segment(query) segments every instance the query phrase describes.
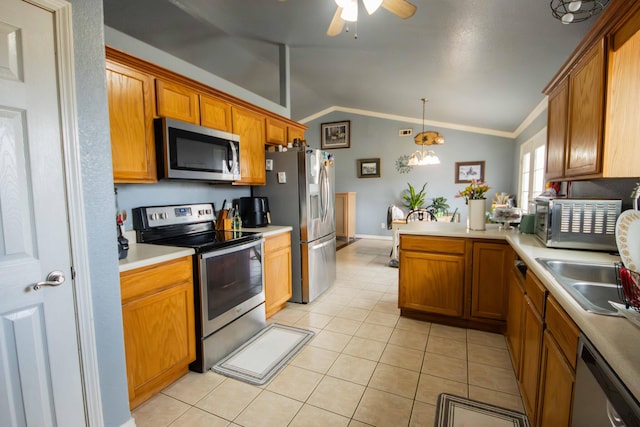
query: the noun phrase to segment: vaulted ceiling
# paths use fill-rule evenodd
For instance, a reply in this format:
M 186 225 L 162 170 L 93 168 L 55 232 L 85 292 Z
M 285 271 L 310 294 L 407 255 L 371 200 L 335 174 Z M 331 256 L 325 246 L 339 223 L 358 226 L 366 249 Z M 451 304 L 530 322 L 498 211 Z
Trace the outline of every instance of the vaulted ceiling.
M 361 4 L 357 25 L 348 25 L 349 30 L 334 37 L 327 36 L 326 31 L 336 9 L 335 0 L 104 0 L 105 25 L 145 42 L 275 102 L 279 102 L 279 45 L 288 45 L 290 56 L 291 118 L 301 120 L 334 106 L 419 119 L 422 114 L 422 98 L 428 98 L 427 120 L 508 132 L 513 132 L 544 98 L 541 90 L 559 69 L 597 18 L 565 26 L 552 16 L 548 0 L 410 0 L 418 8 L 413 17 L 403 20 L 382 8 L 369 16 Z

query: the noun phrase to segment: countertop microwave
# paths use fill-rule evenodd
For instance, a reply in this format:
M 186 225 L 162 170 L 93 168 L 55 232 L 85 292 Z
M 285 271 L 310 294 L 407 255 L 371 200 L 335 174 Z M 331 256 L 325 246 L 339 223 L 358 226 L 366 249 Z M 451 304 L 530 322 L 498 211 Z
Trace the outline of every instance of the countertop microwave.
M 156 118 L 154 122 L 158 176 L 159 179 L 173 179 L 207 181 L 215 182 L 236 181 L 240 179 L 240 168 L 239 149 L 240 139 L 237 135 L 168 118 Z
M 535 200 L 535 233 L 539 240 L 547 247 L 607 251 L 617 251 L 615 236 L 615 228 L 617 219 L 621 212 L 622 201 L 618 199 L 553 199 L 541 198 Z

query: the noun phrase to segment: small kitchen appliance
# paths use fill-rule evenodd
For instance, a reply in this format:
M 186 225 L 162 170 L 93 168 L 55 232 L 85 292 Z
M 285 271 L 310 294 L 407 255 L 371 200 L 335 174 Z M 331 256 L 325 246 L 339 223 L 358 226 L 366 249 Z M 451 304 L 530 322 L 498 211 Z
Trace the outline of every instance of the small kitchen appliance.
M 194 285 L 196 344 L 196 360 L 190 364 L 190 369 L 203 373 L 263 328 L 266 324 L 264 287 L 263 242 L 262 234 L 235 230 L 215 230 L 213 204 L 199 204 L 141 207 L 133 209 L 133 223 L 138 242 L 143 243 L 193 248 Z
M 214 182 L 227 182 L 240 180 L 239 149 L 240 140 L 238 135 L 233 134 L 168 118 L 158 118 L 153 121 L 156 143 L 156 152 L 158 175 L 159 179 L 171 179 L 192 180 Z
M 621 212 L 622 201 L 618 199 L 560 199 L 538 198 L 535 202 L 535 233 L 538 238 L 545 246 L 555 248 L 581 249 L 603 251 L 617 251 L 615 236 L 615 229 L 616 221 Z
M 250 228 L 254 228 L 267 226 L 270 222 L 270 214 L 268 198 L 266 197 L 241 197 L 239 200 L 239 206 L 240 216 L 242 220 L 242 226 Z

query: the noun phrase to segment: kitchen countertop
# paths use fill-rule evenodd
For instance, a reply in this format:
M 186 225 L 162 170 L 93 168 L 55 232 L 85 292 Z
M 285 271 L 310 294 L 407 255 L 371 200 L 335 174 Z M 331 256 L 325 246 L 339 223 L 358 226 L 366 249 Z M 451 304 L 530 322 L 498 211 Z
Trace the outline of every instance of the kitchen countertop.
M 546 248 L 533 234 L 523 234 L 515 230 L 506 231 L 498 229 L 498 225 L 488 224 L 486 231 L 468 231 L 465 224 L 429 222 L 423 223 L 414 222 L 400 228 L 399 233 L 421 235 L 493 239 L 506 240 L 534 274 L 538 277 L 586 336 L 591 341 L 635 397 L 640 401 L 640 329 L 623 317 L 607 316 L 590 313 L 581 308 L 578 304 L 561 286 L 549 272 L 537 262 L 535 258 L 550 258 L 573 261 L 600 263 L 611 263 L 619 261 L 619 257 L 602 252 Z
M 196 252 L 191 248 L 187 248 L 140 243 L 136 243 L 136 235 L 134 230 L 125 231 L 125 236 L 129 241 L 129 250 L 126 258 L 119 260 L 119 272 L 123 272 L 163 262 L 182 257 L 192 255 Z M 241 228 L 240 231 L 255 232 L 261 232 L 265 237 L 293 230 L 291 226 L 284 226 L 270 225 L 266 227 L 254 228 Z
M 265 227 L 252 228 L 246 227 L 240 228 L 240 231 L 253 232 L 261 232 L 265 238 L 266 237 L 289 231 L 292 231 L 292 226 L 287 226 L 269 225 Z

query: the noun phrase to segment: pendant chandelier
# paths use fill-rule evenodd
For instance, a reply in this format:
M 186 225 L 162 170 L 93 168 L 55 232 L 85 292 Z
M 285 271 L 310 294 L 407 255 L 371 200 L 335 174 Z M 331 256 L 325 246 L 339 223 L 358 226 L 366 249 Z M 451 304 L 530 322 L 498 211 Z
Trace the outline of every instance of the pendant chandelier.
M 425 113 L 427 98 L 422 98 L 423 105 L 422 126 L 422 132 L 414 138 L 414 142 L 422 147 L 410 155 L 407 165 L 412 166 L 418 166 L 439 164 L 440 160 L 433 150 L 425 150 L 425 145 L 440 145 L 444 143 L 444 137 L 436 131 L 425 131 Z
M 588 19 L 592 16 L 598 14 L 606 7 L 610 0 L 551 0 L 550 5 L 554 17 L 560 20 L 563 24 L 567 24 L 584 21 Z

